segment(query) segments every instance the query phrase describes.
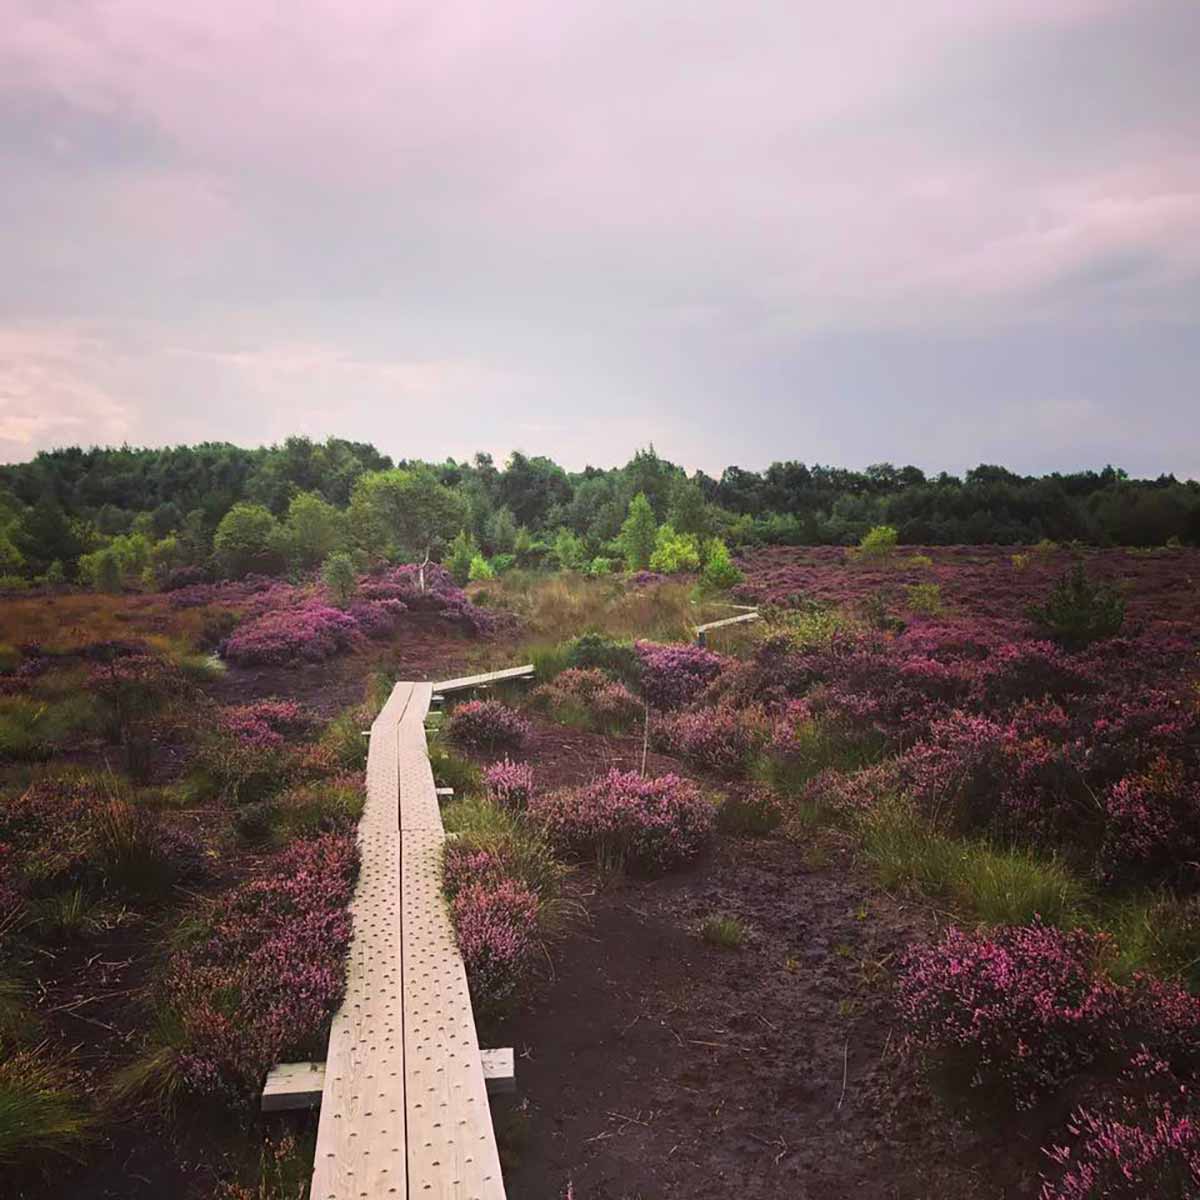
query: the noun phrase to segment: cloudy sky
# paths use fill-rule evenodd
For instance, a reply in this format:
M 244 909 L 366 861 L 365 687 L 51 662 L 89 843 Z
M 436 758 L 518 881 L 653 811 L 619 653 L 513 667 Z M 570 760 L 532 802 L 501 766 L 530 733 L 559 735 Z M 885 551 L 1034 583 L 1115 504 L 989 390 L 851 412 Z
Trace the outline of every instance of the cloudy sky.
M 1136 473 L 1200 475 L 1200 9 L 1198 0 L 604 0 L 206 0 L 3 0 L 0 75 L 0 462 L 70 443 L 268 442 L 296 432 L 368 439 L 396 457 L 464 457 L 479 449 L 550 454 L 570 467 L 621 462 L 640 444 L 709 471 L 791 457 L 854 466 L 884 459 L 952 470 L 996 460 L 1030 472 L 1116 462 Z

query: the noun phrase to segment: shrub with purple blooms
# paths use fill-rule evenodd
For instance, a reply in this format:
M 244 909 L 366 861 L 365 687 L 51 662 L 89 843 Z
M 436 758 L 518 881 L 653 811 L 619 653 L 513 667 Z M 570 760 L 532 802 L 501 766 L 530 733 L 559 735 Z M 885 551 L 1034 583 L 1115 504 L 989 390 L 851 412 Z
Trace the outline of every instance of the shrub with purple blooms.
M 259 665 L 289 665 L 298 661 L 319 662 L 354 647 L 361 636 L 358 623 L 349 613 L 328 605 L 309 603 L 301 607 L 269 612 L 238 628 L 222 645 L 221 652 L 226 659 L 240 666 Z
M 468 883 L 458 888 L 451 902 L 452 918 L 475 1006 L 487 1016 L 502 1011 L 511 1001 L 534 967 L 539 947 L 538 926 L 539 901 L 533 892 L 513 879 L 504 878 L 498 881 L 487 880 Z
M 897 1004 L 910 1044 L 925 1050 L 963 1091 L 991 1099 L 1002 1097 L 1019 1108 L 1029 1108 L 1058 1088 L 1114 1045 L 1120 1001 L 1118 990 L 1102 969 L 1112 946 L 1104 936 L 1081 931 L 1066 932 L 1037 923 L 1026 927 L 1001 927 L 985 933 L 968 933 L 952 927 L 938 943 L 908 952 L 897 987 Z
M 490 700 L 485 701 L 475 700 L 455 707 L 447 723 L 447 731 L 450 738 L 462 747 L 476 751 L 520 750 L 532 732 L 529 722 L 514 709 L 498 701 Z
M 535 796 L 528 807 L 532 817 L 541 823 L 560 852 L 597 861 L 603 866 L 628 865 L 646 872 L 667 870 L 693 860 L 705 846 L 714 825 L 714 807 L 693 782 L 672 774 L 648 780 L 636 773 L 614 769 L 584 787 Z
M 514 763 L 506 757 L 503 761 L 495 763 L 485 769 L 484 778 L 489 798 L 501 806 L 512 811 L 522 811 L 526 808 L 533 793 L 533 771 L 531 765 L 524 763 Z
M 665 715 L 656 719 L 652 729 L 652 737 L 656 748 L 673 753 L 699 768 L 719 774 L 732 775 L 743 771 L 752 757 L 767 741 L 771 733 L 770 723 L 761 709 L 719 707 L 689 710 Z
M 163 986 L 162 1002 L 170 1015 L 171 1037 L 155 1057 L 175 1085 L 187 1093 L 249 1104 L 256 1099 L 267 1071 L 277 1062 L 321 1056 L 328 1023 L 344 989 L 345 957 L 351 933 L 350 903 L 358 866 L 356 840 L 349 834 L 334 834 L 293 844 L 273 861 L 267 873 L 227 892 L 210 908 L 206 931 L 171 960 Z
M 640 665 L 642 691 L 651 705 L 661 709 L 675 709 L 691 703 L 721 674 L 724 663 L 720 656 L 704 648 L 692 645 L 662 644 L 641 641 L 634 644 Z

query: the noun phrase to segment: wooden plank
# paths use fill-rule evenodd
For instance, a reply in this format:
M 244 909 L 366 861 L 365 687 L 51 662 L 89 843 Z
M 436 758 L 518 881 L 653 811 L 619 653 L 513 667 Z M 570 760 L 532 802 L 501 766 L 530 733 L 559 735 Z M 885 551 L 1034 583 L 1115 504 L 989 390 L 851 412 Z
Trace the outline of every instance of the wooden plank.
M 368 755 L 365 805 L 358 831 L 361 867 L 352 906 L 353 934 L 348 956 L 346 995 L 332 1023 L 326 1059 L 326 1075 L 315 1150 L 311 1200 L 348 1200 L 352 1197 L 407 1196 L 407 1149 L 405 1123 L 404 1035 L 401 990 L 400 836 L 398 826 L 398 774 L 397 731 L 414 693 L 413 684 L 398 684 L 373 724 Z
M 262 1094 L 261 1108 L 264 1113 L 300 1110 L 320 1107 L 325 1077 L 325 1062 L 281 1063 L 269 1073 Z M 514 1052 L 512 1047 L 480 1050 L 486 1089 L 489 1096 L 516 1093 Z
M 268 1074 L 261 1098 L 261 1109 L 265 1113 L 317 1107 L 321 1104 L 325 1075 L 325 1062 L 281 1063 Z
M 753 611 L 701 625 L 696 627 L 696 633 L 706 632 L 728 626 L 760 620 L 760 615 L 757 611 Z
M 438 696 L 453 692 L 467 690 L 486 686 L 490 684 L 510 680 L 527 679 L 533 677 L 535 670 L 533 663 L 521 666 L 473 676 L 465 677 L 439 682 L 434 685 L 434 691 Z
M 441 891 L 440 869 L 443 834 L 440 827 L 406 828 L 401 833 L 403 946 L 404 950 L 403 997 L 409 1178 L 429 1200 L 502 1200 L 505 1195 L 466 976 Z

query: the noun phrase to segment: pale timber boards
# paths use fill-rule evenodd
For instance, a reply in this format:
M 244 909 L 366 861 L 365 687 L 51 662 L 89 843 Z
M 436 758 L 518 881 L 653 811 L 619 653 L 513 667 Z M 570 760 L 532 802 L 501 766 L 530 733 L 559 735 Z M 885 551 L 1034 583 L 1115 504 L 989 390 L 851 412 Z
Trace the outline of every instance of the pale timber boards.
M 711 630 L 743 623 L 752 622 L 760 619 L 760 614 L 756 611 L 741 614 L 737 616 L 722 619 L 695 627 L 697 633 L 703 633 Z
M 441 857 L 444 835 L 439 828 L 412 828 L 402 831 L 402 914 L 405 963 L 403 987 L 408 1163 L 414 1194 L 434 1200 L 503 1200 L 505 1192 L 493 1130 L 483 1069 L 465 973 L 441 891 Z
M 408 1165 L 413 1194 L 433 1200 L 503 1200 L 505 1192 L 487 1097 L 487 1089 L 466 977 L 441 887 L 441 859 L 445 838 L 425 740 L 424 723 L 434 685 L 416 685 L 399 730 L 399 767 L 404 1023 Z
M 535 670 L 533 663 L 521 666 L 473 676 L 465 677 L 439 682 L 433 685 L 433 692 L 439 695 L 511 680 L 531 678 Z
M 405 1078 L 401 956 L 400 839 L 398 824 L 398 726 L 414 693 L 412 684 L 398 684 L 373 724 L 368 754 L 365 805 L 357 834 L 362 862 L 352 907 L 353 933 L 348 955 L 346 995 L 332 1023 L 326 1059 L 326 1074 L 317 1137 L 311 1193 L 312 1200 L 345 1200 L 408 1195 L 405 1131 Z

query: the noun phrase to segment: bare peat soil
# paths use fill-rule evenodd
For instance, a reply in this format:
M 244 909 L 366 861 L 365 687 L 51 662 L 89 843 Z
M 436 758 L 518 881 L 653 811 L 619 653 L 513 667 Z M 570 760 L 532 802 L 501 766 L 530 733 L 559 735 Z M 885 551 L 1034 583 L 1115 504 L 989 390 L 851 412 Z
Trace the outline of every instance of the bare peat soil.
M 761 839 L 721 839 L 708 862 L 669 878 L 598 888 L 589 874 L 576 880 L 590 920 L 555 949 L 555 979 L 503 1026 L 484 1035 L 516 1050 L 518 1091 L 512 1112 L 495 1111 L 507 1163 L 508 1192 L 521 1200 L 561 1200 L 571 1183 L 575 1200 L 731 1200 L 876 1198 L 1017 1198 L 1036 1193 L 1037 1146 L 1000 1147 L 942 1112 L 901 1054 L 889 1000 L 889 970 L 906 945 L 929 934 L 930 918 L 883 895 L 855 875 L 844 847 L 808 855 L 780 837 Z M 711 914 L 734 916 L 747 928 L 747 939 L 738 950 L 709 946 L 699 932 Z

